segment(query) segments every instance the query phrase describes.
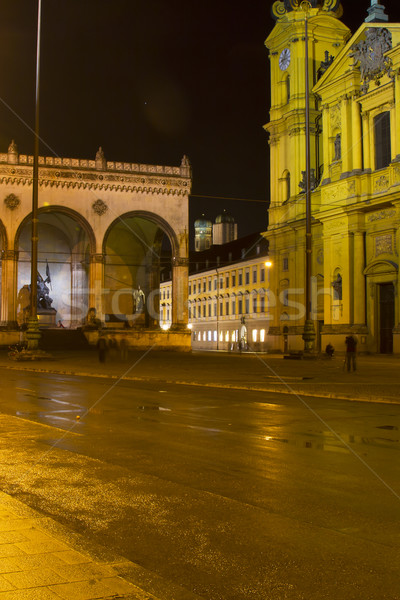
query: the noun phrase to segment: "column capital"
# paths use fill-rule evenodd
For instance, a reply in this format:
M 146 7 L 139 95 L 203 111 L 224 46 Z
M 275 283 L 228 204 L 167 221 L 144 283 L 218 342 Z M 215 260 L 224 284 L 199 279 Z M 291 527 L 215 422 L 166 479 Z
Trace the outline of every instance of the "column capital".
M 94 253 L 90 255 L 90 261 L 93 263 L 100 263 L 104 264 L 105 260 L 105 254 L 99 253 Z
M 19 251 L 17 250 L 13 250 L 7 249 L 9 250 L 4 250 L 1 252 L 1 256 L 2 260 L 13 260 L 17 261 L 19 257 Z

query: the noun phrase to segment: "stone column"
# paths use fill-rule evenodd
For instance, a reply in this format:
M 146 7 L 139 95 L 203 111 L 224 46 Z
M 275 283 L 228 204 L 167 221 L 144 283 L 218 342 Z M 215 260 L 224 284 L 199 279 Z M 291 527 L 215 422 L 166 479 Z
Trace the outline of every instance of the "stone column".
M 324 170 L 322 178 L 322 183 L 329 181 L 329 165 L 331 161 L 330 152 L 330 134 L 329 111 L 329 106 L 324 104 L 323 108 L 322 119 L 323 127 L 322 125 L 323 133 L 323 158 Z
M 347 174 L 351 171 L 351 158 L 352 154 L 351 143 L 351 132 L 349 126 L 348 120 L 349 106 L 349 101 L 347 96 L 343 96 L 341 104 L 341 149 L 342 171 L 342 175 Z
M 395 139 L 395 146 L 392 151 L 392 155 L 396 158 L 394 159 L 400 161 L 400 69 L 398 69 L 396 73 L 395 84 L 395 96 L 394 123 L 391 128 L 396 132 Z
M 18 255 L 18 251 L 10 250 L 5 250 L 2 259 L 1 311 L 1 323 L 10 327 L 17 327 L 17 277 Z
M 364 231 L 354 231 L 353 256 L 353 293 L 353 323 L 357 325 L 365 325 L 366 314 L 365 313 L 365 277 L 363 273 L 365 267 L 364 260 L 365 253 L 364 248 Z
M 361 115 L 359 103 L 357 101 L 355 96 L 353 96 L 352 101 L 352 143 L 353 161 L 352 165 L 353 171 L 362 171 L 362 132 Z
M 188 322 L 188 259 L 184 258 L 177 258 L 173 261 L 172 276 L 172 329 L 182 329 L 186 330 Z
M 370 116 L 368 112 L 362 114 L 363 124 L 363 138 L 364 160 L 364 170 L 372 170 L 371 150 L 371 146 L 370 123 Z
M 78 327 L 83 323 L 88 311 L 88 301 L 87 278 L 86 271 L 81 262 L 76 262 L 71 264 L 71 288 L 70 327 Z
M 95 308 L 97 317 L 102 320 L 104 319 L 103 310 L 103 292 L 104 270 L 105 255 L 103 254 L 95 253 L 90 255 L 89 287 L 89 308 Z

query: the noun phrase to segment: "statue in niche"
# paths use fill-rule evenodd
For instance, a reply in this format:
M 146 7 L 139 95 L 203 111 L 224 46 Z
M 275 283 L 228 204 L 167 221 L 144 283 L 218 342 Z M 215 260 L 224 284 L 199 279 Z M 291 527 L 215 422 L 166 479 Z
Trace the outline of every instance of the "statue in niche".
M 341 135 L 338 133 L 335 138 L 334 143 L 334 148 L 335 152 L 334 156 L 334 160 L 337 161 L 341 160 Z
M 145 302 L 145 295 L 139 284 L 138 289 L 133 289 L 132 295 L 133 297 L 133 313 L 138 313 L 143 311 Z
M 332 282 L 332 286 L 334 291 L 334 297 L 333 295 L 334 300 L 342 300 L 342 278 L 340 274 L 341 273 L 338 273 L 336 279 Z

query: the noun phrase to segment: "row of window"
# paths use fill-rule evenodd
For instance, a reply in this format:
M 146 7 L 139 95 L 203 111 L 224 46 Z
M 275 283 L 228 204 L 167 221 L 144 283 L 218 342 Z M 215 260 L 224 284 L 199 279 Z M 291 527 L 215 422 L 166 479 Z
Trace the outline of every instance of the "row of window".
M 229 331 L 229 330 L 222 331 L 221 329 L 219 332 L 219 339 L 217 330 L 212 330 L 204 331 L 206 330 L 197 332 L 195 330 L 192 335 L 193 341 L 202 342 L 200 341 L 207 342 L 217 342 L 217 341 L 231 343 L 237 343 L 239 335 L 238 334 L 238 330 Z M 264 329 L 258 330 L 254 328 L 251 332 L 251 337 L 253 342 L 259 342 L 263 343 L 265 339 L 266 330 Z
M 222 273 L 218 276 L 210 276 L 197 279 L 189 282 L 189 295 L 198 293 L 215 291 L 237 286 L 250 285 L 250 279 L 253 284 L 262 283 L 265 281 L 265 266 L 260 266 L 259 270 L 257 265 L 255 266 L 250 269 L 250 267 L 248 268 Z
M 248 314 L 250 313 L 250 297 L 243 298 L 220 301 L 218 312 L 219 316 L 224 316 Z M 217 317 L 217 301 L 213 302 L 205 302 L 196 306 L 196 303 L 190 304 L 189 302 L 189 319 L 212 317 Z M 265 295 L 254 295 L 252 298 L 252 313 L 265 313 Z

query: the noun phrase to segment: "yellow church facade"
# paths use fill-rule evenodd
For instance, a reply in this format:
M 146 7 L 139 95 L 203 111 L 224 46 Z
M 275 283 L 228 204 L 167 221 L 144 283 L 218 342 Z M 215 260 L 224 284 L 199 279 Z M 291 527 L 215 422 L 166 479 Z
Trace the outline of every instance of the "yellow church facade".
M 400 353 L 399 251 L 400 245 L 400 25 L 388 22 L 383 7 L 372 2 L 367 18 L 353 35 L 341 21 L 342 7 L 339 1 L 331 0 L 298 3 L 294 0 L 274 3 L 276 24 L 266 41 L 271 63 L 271 106 L 269 123 L 264 127 L 269 135 L 271 159 L 270 173 L 271 199 L 268 230 L 269 254 L 274 265 L 271 269 L 269 346 L 271 350 L 283 350 L 285 339 L 292 351 L 304 348 L 305 290 L 306 186 L 310 183 L 311 236 L 312 242 L 311 269 L 311 317 L 316 331 L 315 348 L 323 350 L 329 342 L 338 350 L 343 350 L 345 337 L 351 333 L 357 335 L 359 351 L 382 353 Z M 309 124 L 309 181 L 306 176 L 306 118 Z M 308 51 L 308 108 L 306 112 L 306 43 Z

